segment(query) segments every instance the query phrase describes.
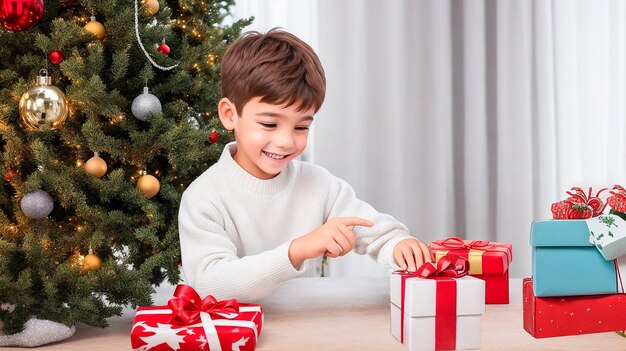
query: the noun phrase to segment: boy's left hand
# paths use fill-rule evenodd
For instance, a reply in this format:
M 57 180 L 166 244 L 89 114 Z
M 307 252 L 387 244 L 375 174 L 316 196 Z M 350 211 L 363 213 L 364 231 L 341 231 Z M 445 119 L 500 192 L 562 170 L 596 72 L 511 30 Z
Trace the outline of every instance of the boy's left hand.
M 396 245 L 393 251 L 394 263 L 403 270 L 407 270 L 413 272 L 425 262 L 432 262 L 432 255 L 429 246 L 428 246 L 419 240 L 414 238 L 409 238 L 401 241 Z

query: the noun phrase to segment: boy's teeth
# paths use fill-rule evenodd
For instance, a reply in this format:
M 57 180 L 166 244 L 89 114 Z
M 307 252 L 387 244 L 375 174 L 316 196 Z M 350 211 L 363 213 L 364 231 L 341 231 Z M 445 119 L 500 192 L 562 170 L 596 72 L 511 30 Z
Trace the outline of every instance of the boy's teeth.
M 264 152 L 265 154 L 271 158 L 279 160 L 279 159 L 283 159 L 285 157 L 284 155 L 280 155 L 267 152 Z

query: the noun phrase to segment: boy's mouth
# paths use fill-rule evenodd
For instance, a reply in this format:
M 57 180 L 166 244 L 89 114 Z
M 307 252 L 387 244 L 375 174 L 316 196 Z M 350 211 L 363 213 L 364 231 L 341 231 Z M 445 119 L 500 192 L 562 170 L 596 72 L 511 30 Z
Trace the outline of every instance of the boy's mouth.
M 278 160 L 284 159 L 288 155 L 282 155 L 268 152 L 264 151 L 262 151 L 264 154 L 273 159 Z

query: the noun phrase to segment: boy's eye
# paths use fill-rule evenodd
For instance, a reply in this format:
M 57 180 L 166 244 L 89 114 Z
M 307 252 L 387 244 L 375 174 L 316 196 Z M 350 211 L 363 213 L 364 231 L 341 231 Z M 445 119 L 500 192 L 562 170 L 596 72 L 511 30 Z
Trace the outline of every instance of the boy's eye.
M 296 130 L 303 131 L 307 130 L 310 128 L 307 126 L 299 126 L 295 128 Z
M 264 123 L 260 122 L 259 124 L 266 128 L 275 128 L 276 126 L 276 124 L 270 123 Z

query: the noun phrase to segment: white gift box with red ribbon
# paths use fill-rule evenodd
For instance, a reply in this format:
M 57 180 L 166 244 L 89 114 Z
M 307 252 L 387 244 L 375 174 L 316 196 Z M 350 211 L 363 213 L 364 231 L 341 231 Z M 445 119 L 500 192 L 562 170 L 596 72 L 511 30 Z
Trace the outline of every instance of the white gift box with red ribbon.
M 485 281 L 469 276 L 465 276 L 458 278 L 444 278 L 426 279 L 418 277 L 404 277 L 400 274 L 394 273 L 390 279 L 391 321 L 391 334 L 398 340 L 403 343 L 406 350 L 478 349 L 481 345 L 481 317 L 485 310 Z M 403 277 L 404 279 L 404 301 L 402 301 Z

